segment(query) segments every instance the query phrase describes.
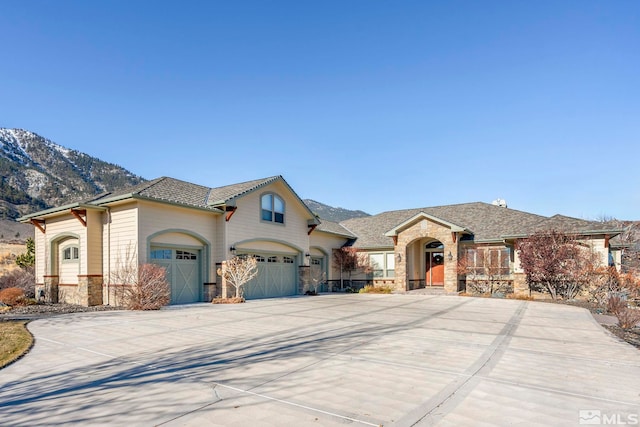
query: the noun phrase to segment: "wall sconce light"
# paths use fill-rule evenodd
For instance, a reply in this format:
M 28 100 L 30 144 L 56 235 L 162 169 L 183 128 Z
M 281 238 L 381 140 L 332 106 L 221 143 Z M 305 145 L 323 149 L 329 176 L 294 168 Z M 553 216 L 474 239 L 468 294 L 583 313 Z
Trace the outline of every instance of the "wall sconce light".
M 309 258 L 311 256 L 309 252 L 306 252 L 305 255 L 306 258 Z
M 397 255 L 397 261 L 400 262 L 402 261 L 402 256 L 399 252 Z
M 230 246 L 229 250 L 234 256 L 236 252 L 236 249 L 234 245 L 233 245 L 231 246 Z
M 451 252 L 450 250 L 447 256 L 448 260 L 451 261 L 453 260 L 453 256 Z

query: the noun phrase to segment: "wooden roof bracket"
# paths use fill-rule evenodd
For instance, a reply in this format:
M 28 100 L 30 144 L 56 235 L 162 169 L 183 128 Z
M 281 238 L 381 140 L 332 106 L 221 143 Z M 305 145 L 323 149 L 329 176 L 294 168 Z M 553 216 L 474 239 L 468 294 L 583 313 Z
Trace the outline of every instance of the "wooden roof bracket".
M 225 209 L 227 213 L 226 212 L 225 221 L 228 222 L 229 222 L 231 218 L 236 211 L 237 210 L 237 206 L 226 206 Z
M 394 236 L 392 236 L 392 241 L 393 239 L 394 246 L 397 246 L 398 242 L 398 236 L 396 235 Z
M 79 220 L 85 228 L 87 226 L 86 219 L 86 210 L 83 210 L 71 209 L 71 214 Z M 81 216 L 84 215 L 84 218 Z
M 457 241 L 457 232 L 452 232 L 451 235 L 452 233 L 452 238 L 454 245 Z
M 308 235 L 309 235 L 314 231 L 318 224 L 310 224 L 312 225 L 308 225 L 309 231 L 308 230 Z
M 33 218 L 29 221 L 44 234 L 46 234 L 46 225 L 45 220 L 39 219 L 33 219 Z

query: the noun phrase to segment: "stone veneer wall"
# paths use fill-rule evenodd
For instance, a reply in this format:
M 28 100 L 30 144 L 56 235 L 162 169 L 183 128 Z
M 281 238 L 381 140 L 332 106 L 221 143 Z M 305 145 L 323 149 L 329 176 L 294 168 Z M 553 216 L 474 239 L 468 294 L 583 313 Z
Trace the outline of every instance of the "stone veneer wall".
M 514 273 L 513 272 L 514 294 L 529 294 L 529 290 L 528 286 L 526 282 L 526 275 L 523 273 Z
M 55 275 L 48 276 L 44 276 L 44 283 L 40 289 L 36 288 L 36 296 L 38 296 L 41 290 L 44 292 L 44 298 L 45 302 L 50 303 L 58 303 L 59 292 L 58 288 L 59 282 L 59 276 Z
M 398 234 L 397 243 L 395 247 L 395 254 L 396 260 L 400 257 L 400 261 L 396 261 L 395 272 L 396 276 L 395 281 L 396 290 L 401 291 L 407 290 L 407 247 L 416 240 L 424 238 L 432 238 L 441 242 L 444 246 L 444 288 L 446 292 L 456 293 L 457 289 L 458 276 L 457 271 L 458 247 L 458 235 L 452 233 L 449 227 L 424 219 L 402 231 Z M 451 260 L 447 259 L 450 251 L 453 259 Z M 456 236 L 456 242 L 454 242 L 454 235 Z
M 78 275 L 78 296 L 79 300 L 78 304 L 88 306 L 103 305 L 103 291 L 102 287 L 103 283 L 103 275 Z
M 306 291 L 310 289 L 309 284 L 310 286 L 310 266 L 300 265 L 298 272 L 298 294 L 303 295 Z
M 205 302 L 209 302 L 215 298 L 221 296 L 221 291 L 219 296 L 218 291 L 219 293 L 219 291 L 216 283 L 204 283 L 204 293 L 203 297 Z

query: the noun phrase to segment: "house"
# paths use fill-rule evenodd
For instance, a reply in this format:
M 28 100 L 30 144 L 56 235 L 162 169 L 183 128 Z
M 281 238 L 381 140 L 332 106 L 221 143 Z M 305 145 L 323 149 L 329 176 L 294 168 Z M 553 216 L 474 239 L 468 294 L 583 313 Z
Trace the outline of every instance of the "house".
M 229 291 L 216 272 L 225 260 L 237 255 L 250 255 L 258 259 L 258 276 L 243 288 L 246 299 L 286 296 L 304 293 L 311 282 L 338 280 L 340 272 L 333 264 L 332 252 L 344 246 L 353 246 L 368 255 L 374 271 L 366 279 L 377 285 L 385 285 L 404 290 L 436 286 L 453 293 L 463 288 L 466 278 L 459 274 L 459 259 L 475 262 L 488 259 L 500 266 L 515 290 L 522 288 L 524 280 L 514 248 L 515 242 L 536 230 L 547 228 L 570 230 L 581 236 L 607 262 L 613 251 L 608 240 L 621 232 L 598 223 L 560 216 L 550 218 L 484 203 L 473 203 L 385 212 L 374 216 L 335 223 L 317 218 L 280 175 L 216 188 L 163 177 L 121 191 L 102 194 L 92 198 L 27 215 L 19 220 L 35 225 L 36 269 L 37 291 L 51 299 L 84 305 L 117 304 L 118 293 L 122 288 L 122 274 L 143 263 L 155 263 L 166 267 L 171 289 L 171 304 L 179 304 L 210 300 Z

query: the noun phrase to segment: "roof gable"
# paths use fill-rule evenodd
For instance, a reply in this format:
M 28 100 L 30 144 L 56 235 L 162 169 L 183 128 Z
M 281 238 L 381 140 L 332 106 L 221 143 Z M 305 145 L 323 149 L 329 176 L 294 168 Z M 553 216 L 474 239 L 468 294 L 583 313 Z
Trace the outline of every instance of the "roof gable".
M 417 214 L 398 225 L 385 233 L 385 236 L 390 237 L 397 236 L 400 232 L 425 219 L 431 221 L 439 223 L 448 227 L 454 232 L 469 232 L 466 228 L 460 226 L 421 211 Z
M 285 180 L 280 176 L 274 176 L 266 178 L 260 179 L 213 188 L 211 188 L 207 198 L 207 203 L 212 206 L 220 206 L 229 204 L 238 198 L 246 195 L 278 180 Z
M 272 177 L 244 182 L 211 189 L 208 198 L 208 202 L 209 206 L 220 208 L 227 206 L 235 206 L 236 200 L 246 196 L 267 186 L 278 182 L 282 183 L 287 190 L 294 197 L 296 201 L 304 210 L 308 215 L 308 224 L 318 225 L 320 222 L 314 214 L 282 176 L 278 175 Z

